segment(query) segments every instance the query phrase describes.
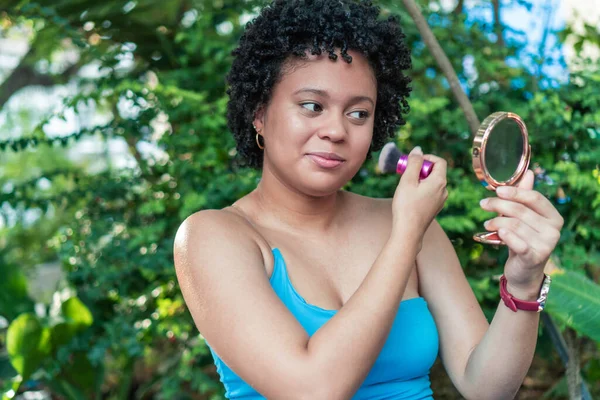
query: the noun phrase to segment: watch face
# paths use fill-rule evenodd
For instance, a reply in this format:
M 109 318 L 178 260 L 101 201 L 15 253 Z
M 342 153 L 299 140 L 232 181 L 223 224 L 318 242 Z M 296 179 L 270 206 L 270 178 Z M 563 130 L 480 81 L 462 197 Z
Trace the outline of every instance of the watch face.
M 546 274 L 540 291 L 540 295 L 537 301 L 538 301 L 539 305 L 539 311 L 541 311 L 544 309 L 548 293 L 550 288 L 551 280 L 550 276 Z

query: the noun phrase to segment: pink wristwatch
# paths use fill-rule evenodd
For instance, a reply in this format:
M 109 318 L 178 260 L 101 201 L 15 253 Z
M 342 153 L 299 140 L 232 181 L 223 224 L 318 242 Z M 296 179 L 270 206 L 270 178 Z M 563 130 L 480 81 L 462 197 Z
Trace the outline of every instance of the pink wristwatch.
M 540 291 L 538 299 L 535 301 L 526 301 L 517 299 L 507 291 L 507 282 L 506 278 L 503 274 L 500 279 L 500 295 L 506 306 L 510 309 L 515 312 L 519 309 L 522 310 L 540 312 L 544 309 L 551 282 L 550 276 L 544 273 L 544 279 Z

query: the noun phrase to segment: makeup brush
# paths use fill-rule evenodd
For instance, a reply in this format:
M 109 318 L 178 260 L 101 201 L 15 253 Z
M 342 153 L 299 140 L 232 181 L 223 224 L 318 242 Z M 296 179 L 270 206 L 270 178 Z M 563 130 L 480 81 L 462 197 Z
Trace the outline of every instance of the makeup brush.
M 405 172 L 408 162 L 408 155 L 402 154 L 393 142 L 389 142 L 383 147 L 379 157 L 378 164 L 379 170 L 383 173 L 394 173 L 401 174 Z M 433 168 L 433 163 L 424 159 L 420 174 L 420 179 L 425 179 L 431 172 Z

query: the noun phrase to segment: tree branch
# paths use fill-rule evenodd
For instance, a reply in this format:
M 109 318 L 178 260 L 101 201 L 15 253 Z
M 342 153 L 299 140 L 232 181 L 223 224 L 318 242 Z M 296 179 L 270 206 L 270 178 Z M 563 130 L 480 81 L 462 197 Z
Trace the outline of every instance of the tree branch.
M 503 37 L 503 27 L 501 23 L 500 8 L 500 0 L 492 0 L 494 20 L 494 30 L 497 37 L 497 45 L 501 47 L 505 47 L 505 43 Z
M 566 375 L 570 399 L 582 399 L 582 392 L 581 387 L 582 381 L 580 373 L 579 354 L 579 342 L 574 331 L 568 328 L 565 332 L 565 337 L 569 358 L 566 367 Z
M 66 82 L 69 78 L 77 73 L 81 67 L 80 63 L 76 63 L 70 66 L 62 73 L 58 75 L 39 74 L 33 67 L 30 62 L 31 56 L 34 51 L 32 46 L 20 63 L 0 86 L 0 110 L 14 93 L 25 87 L 34 85 L 47 87 Z
M 468 98 L 462 89 L 456 73 L 445 53 L 438 42 L 414 0 L 402 0 L 409 14 L 414 21 L 421 35 L 423 40 L 429 49 L 435 60 L 449 82 L 451 90 L 464 114 L 472 134 L 475 135 L 480 125 L 479 121 L 472 105 Z
M 464 5 L 464 0 L 458 0 L 458 2 L 456 6 L 452 12 L 457 15 L 463 13 Z

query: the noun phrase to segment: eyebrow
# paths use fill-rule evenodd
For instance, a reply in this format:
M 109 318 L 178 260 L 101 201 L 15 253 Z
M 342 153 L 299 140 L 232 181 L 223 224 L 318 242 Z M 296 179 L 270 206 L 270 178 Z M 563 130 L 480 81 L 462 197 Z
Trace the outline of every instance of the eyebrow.
M 292 94 L 295 95 L 304 92 L 310 92 L 328 99 L 330 98 L 329 94 L 325 91 L 320 89 L 312 88 L 303 88 L 299 90 L 298 90 Z M 366 96 L 362 96 L 358 95 L 360 96 L 355 96 L 350 99 L 351 102 L 368 101 L 374 106 L 376 106 L 374 102 L 370 97 Z

